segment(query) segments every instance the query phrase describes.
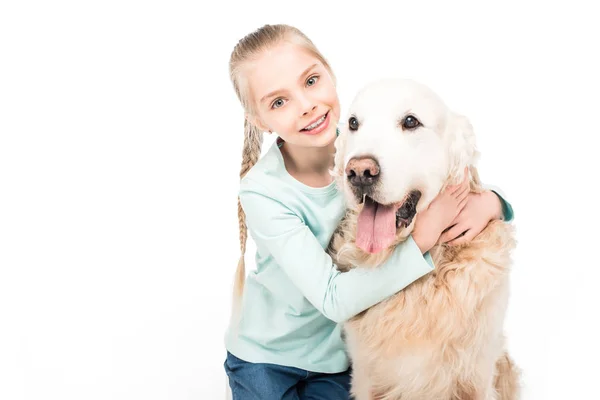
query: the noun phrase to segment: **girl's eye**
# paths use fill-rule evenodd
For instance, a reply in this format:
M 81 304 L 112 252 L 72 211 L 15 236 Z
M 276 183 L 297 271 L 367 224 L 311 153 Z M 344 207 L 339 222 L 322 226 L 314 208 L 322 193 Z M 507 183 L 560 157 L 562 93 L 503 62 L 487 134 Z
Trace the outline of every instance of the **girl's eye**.
M 272 109 L 280 108 L 281 107 L 285 104 L 283 99 L 279 98 L 274 101 L 271 106 Z M 307 79 L 306 83 L 308 86 L 312 86 L 316 84 L 319 78 L 319 75 L 315 75 Z
M 284 105 L 284 103 L 283 99 L 279 98 L 280 99 L 276 99 L 272 104 L 271 108 L 278 108 Z

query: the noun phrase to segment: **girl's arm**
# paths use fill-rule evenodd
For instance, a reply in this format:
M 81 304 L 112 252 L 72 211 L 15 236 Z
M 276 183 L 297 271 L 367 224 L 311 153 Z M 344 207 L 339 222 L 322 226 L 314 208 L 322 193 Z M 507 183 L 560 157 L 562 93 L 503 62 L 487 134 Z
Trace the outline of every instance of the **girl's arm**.
M 245 212 L 248 228 L 258 248 L 268 252 L 294 283 L 313 306 L 328 318 L 336 322 L 343 322 L 401 290 L 434 269 L 433 261 L 428 253 L 423 254 L 412 237 L 398 245 L 386 262 L 377 268 L 356 268 L 344 273 L 339 272 L 331 257 L 325 251 L 317 239 L 299 216 L 271 195 L 265 187 L 249 179 L 244 179 L 240 193 L 240 201 Z

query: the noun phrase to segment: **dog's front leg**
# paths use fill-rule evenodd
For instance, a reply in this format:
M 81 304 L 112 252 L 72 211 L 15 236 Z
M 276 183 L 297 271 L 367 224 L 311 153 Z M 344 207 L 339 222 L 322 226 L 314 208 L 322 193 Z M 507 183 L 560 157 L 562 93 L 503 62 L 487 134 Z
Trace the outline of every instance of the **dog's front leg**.
M 338 226 L 334 232 L 326 249 L 327 254 L 331 256 L 334 263 L 339 271 L 343 272 L 347 272 L 353 267 L 350 259 L 347 254 L 341 257 L 340 252 L 343 247 L 346 246 L 349 241 L 353 240 L 353 237 L 347 237 L 352 233 L 348 231 L 349 217 L 349 212 L 347 212 L 340 222 Z

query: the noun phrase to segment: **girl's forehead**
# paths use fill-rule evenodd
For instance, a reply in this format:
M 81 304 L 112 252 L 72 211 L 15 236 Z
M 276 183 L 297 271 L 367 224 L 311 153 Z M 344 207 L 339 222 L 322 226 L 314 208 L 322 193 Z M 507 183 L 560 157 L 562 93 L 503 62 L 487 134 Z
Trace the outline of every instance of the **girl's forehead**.
M 272 47 L 264 51 L 257 61 L 263 66 L 271 66 L 277 68 L 281 67 L 292 68 L 301 68 L 301 64 L 320 62 L 317 58 L 306 49 L 299 45 L 287 42 L 283 42 Z
M 320 60 L 301 47 L 290 43 L 284 43 L 266 51 L 250 65 L 247 71 L 248 75 L 248 80 L 257 102 L 265 101 L 273 92 L 294 87 L 299 84 L 303 85 L 303 80 L 310 71 L 315 68 L 322 67 Z

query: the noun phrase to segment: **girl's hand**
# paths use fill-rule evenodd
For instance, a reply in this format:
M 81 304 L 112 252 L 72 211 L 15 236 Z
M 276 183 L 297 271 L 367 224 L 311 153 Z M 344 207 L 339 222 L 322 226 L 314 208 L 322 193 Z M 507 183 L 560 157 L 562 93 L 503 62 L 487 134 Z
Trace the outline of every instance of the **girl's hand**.
M 469 193 L 466 205 L 452 222 L 451 228 L 440 236 L 438 243 L 446 243 L 449 245 L 460 245 L 469 242 L 481 232 L 488 224 L 492 220 L 502 218 L 502 205 L 497 195 L 493 192 L 488 190 L 482 193 Z M 460 236 L 463 232 L 465 236 Z
M 469 175 L 467 170 L 465 170 L 465 177 L 462 183 L 458 185 L 448 187 L 442 192 L 430 203 L 429 207 L 418 215 L 412 235 L 413 239 L 424 254 L 435 245 L 443 231 L 454 221 L 466 205 L 470 187 L 469 184 Z

